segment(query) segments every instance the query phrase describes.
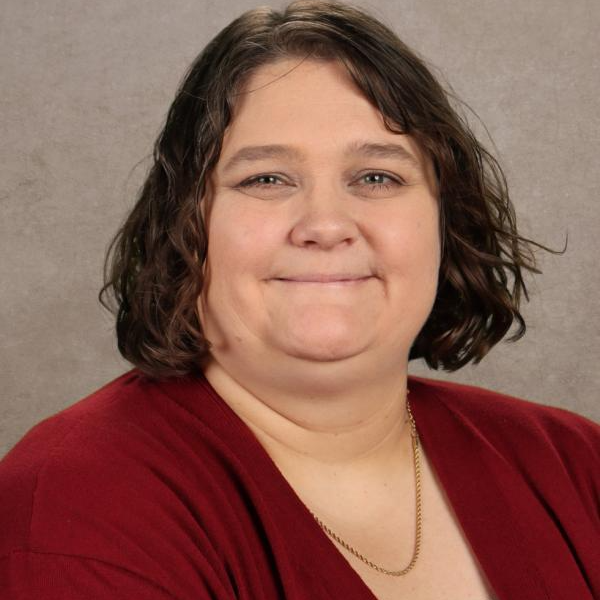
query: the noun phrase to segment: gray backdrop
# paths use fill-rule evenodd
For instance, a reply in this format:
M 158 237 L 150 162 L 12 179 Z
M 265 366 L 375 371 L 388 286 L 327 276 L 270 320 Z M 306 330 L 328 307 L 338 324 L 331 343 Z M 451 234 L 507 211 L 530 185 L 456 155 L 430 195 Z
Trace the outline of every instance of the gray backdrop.
M 35 423 L 84 396 L 130 367 L 117 354 L 111 317 L 97 303 L 103 255 L 109 241 L 131 204 L 148 165 L 147 158 L 182 74 L 203 46 L 228 22 L 258 2 L 104 0 L 98 3 L 80 0 L 7 0 L 4 5 L 0 41 L 2 101 L 1 256 L 1 369 L 0 456 Z M 411 373 L 479 385 L 545 404 L 562 406 L 598 421 L 598 268 L 600 119 L 599 102 L 600 62 L 599 57 L 600 3 L 595 0 L 407 0 L 358 2 L 396 30 L 401 38 L 430 61 L 486 124 L 506 172 L 522 233 L 556 249 L 561 249 L 568 229 L 570 246 L 562 257 L 538 253 L 543 275 L 526 278 L 532 299 L 522 307 L 529 331 L 517 344 L 499 343 L 479 366 L 465 368 L 453 374 L 430 371 L 420 361 L 411 363 Z M 491 151 L 495 151 L 483 128 L 471 114 L 467 116 Z

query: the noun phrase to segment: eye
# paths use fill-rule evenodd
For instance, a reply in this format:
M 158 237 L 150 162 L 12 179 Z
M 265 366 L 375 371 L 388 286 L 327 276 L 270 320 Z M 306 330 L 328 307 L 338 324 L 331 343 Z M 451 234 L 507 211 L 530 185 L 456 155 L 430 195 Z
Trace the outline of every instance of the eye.
M 246 180 L 239 184 L 239 187 L 271 187 L 272 183 L 264 183 L 260 180 L 282 180 L 277 175 L 271 174 L 264 174 L 252 177 Z
M 385 173 L 373 171 L 362 175 L 358 180 L 363 180 L 367 178 L 374 178 L 375 182 L 370 185 L 366 185 L 366 188 L 378 190 L 388 190 L 392 187 L 406 185 L 403 181 Z M 285 184 L 279 176 L 274 174 L 262 174 L 250 178 L 240 183 L 238 187 L 246 188 L 250 187 L 265 188 L 270 188 L 280 186 Z M 387 179 L 388 183 L 381 183 Z M 278 184 L 275 181 L 283 182 Z
M 372 185 L 367 185 L 368 188 L 379 190 L 388 190 L 395 186 L 399 186 L 404 185 L 404 182 L 392 176 L 382 172 L 368 172 L 360 177 L 361 180 L 365 180 L 367 178 L 376 179 Z M 385 179 L 392 183 L 382 183 Z

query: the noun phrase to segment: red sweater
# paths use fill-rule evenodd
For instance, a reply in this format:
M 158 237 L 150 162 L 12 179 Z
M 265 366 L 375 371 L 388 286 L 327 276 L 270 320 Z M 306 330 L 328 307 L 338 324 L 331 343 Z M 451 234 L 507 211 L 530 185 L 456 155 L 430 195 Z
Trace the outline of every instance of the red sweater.
M 147 380 L 135 368 L 58 414 L 35 426 L 0 463 L 0 598 L 11 600 L 234 600 L 374 600 L 372 593 L 300 500 L 252 432 L 203 377 L 175 379 L 160 383 Z M 445 490 L 469 542 L 499 600 L 600 600 L 600 425 L 570 411 L 537 404 L 480 388 L 409 376 L 411 406 L 423 447 Z

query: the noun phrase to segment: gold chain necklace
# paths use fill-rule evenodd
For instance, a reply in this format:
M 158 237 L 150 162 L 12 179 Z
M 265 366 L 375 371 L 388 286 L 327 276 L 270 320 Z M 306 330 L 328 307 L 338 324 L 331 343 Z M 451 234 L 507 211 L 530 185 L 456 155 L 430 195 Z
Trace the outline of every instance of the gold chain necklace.
M 398 571 L 391 571 L 379 566 L 367 559 L 349 544 L 343 540 L 329 528 L 315 515 L 310 511 L 313 516 L 326 533 L 363 562 L 379 572 L 393 576 L 400 576 L 404 575 L 411 570 L 416 562 L 420 550 L 421 540 L 421 525 L 422 521 L 421 506 L 420 463 L 419 441 L 415 423 L 408 399 L 409 390 L 407 390 L 406 406 L 410 422 L 415 472 L 416 486 L 416 533 L 415 546 L 413 556 L 408 566 L 402 570 Z

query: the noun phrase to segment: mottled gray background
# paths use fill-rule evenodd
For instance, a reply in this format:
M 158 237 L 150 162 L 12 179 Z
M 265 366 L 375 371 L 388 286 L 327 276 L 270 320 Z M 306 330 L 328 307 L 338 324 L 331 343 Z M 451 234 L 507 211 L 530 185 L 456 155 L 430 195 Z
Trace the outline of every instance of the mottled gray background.
M 148 156 L 181 76 L 202 47 L 225 25 L 256 2 L 104 0 L 98 3 L 80 0 L 7 0 L 3 5 L 0 42 L 2 102 L 1 174 L 1 369 L 0 456 L 35 423 L 84 396 L 130 367 L 117 355 L 112 319 L 96 302 L 105 247 L 131 204 L 148 165 Z M 480 385 L 546 404 L 561 406 L 600 421 L 598 359 L 599 338 L 598 269 L 600 119 L 599 104 L 600 60 L 599 56 L 600 4 L 597 0 L 397 0 L 358 3 L 392 26 L 406 42 L 428 59 L 485 123 L 507 175 L 522 233 L 556 249 L 562 248 L 568 230 L 569 248 L 561 257 L 538 253 L 543 275 L 527 279 L 532 301 L 522 307 L 529 331 L 517 344 L 499 343 L 480 365 L 451 374 L 429 371 L 423 364 L 411 363 L 412 373 Z M 494 149 L 484 129 L 471 114 L 467 116 L 488 147 Z

